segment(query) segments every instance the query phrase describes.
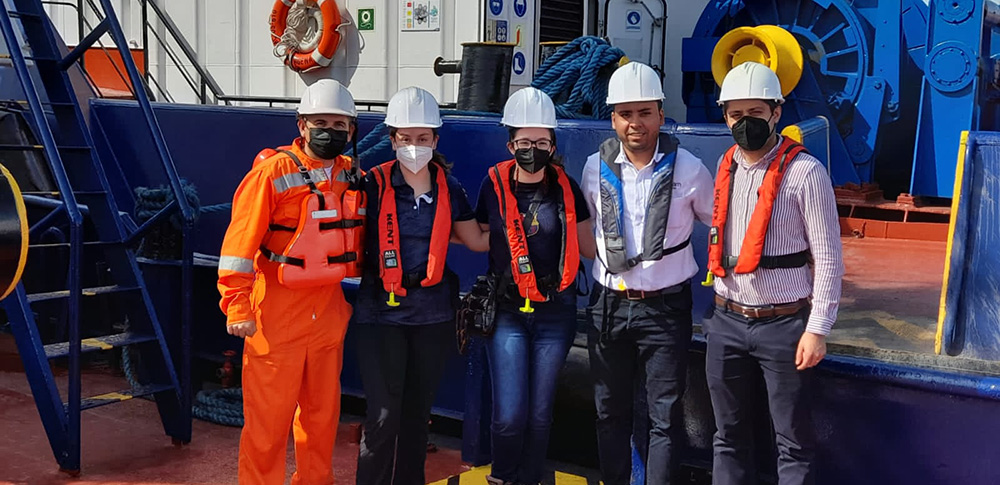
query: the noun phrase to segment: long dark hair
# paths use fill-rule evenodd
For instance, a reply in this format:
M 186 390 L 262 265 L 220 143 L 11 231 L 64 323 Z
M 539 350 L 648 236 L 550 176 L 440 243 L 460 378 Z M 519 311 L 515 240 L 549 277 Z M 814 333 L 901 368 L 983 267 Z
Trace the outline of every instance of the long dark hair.
M 434 149 L 430 163 L 434 163 L 444 170 L 446 175 L 450 175 L 451 171 L 453 165 L 447 161 L 443 154 Z M 394 139 L 399 129 L 393 127 L 389 127 L 389 135 L 390 139 Z M 430 128 L 434 137 L 438 137 L 438 128 Z
M 563 166 L 563 157 L 556 149 L 553 153 L 550 159 L 550 164 L 554 165 Z M 508 142 L 513 142 L 515 138 L 517 132 L 523 128 L 512 127 L 508 127 L 508 133 L 509 135 Z M 550 133 L 553 147 L 556 147 L 556 134 L 554 129 L 548 128 Z

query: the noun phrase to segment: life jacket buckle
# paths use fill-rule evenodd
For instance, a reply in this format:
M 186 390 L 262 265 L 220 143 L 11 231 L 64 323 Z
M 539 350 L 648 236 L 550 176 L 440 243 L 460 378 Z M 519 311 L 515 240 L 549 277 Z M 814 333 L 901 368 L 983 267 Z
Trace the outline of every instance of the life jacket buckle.
M 531 306 L 531 302 L 530 298 L 526 297 L 525 298 L 525 302 L 524 306 L 519 308 L 520 311 L 524 313 L 528 313 L 529 314 L 534 312 L 536 310 Z

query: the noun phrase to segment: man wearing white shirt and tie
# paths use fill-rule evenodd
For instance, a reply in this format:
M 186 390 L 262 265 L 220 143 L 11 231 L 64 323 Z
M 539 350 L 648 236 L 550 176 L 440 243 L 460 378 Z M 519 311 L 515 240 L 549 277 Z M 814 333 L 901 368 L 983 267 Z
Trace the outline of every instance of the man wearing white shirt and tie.
M 599 455 L 603 481 L 609 485 L 629 484 L 631 473 L 631 441 L 633 430 L 633 407 L 636 385 L 641 381 L 645 390 L 649 421 L 649 436 L 635 437 L 641 448 L 647 442 L 646 484 L 669 484 L 677 465 L 676 434 L 682 427 L 680 416 L 692 322 L 691 278 L 699 271 L 689 242 L 695 218 L 709 224 L 712 217 L 713 179 L 701 160 L 679 146 L 676 138 L 659 132 L 664 120 L 660 77 L 648 66 L 633 62 L 619 68 L 610 78 L 607 103 L 615 108 L 611 119 L 617 136 L 602 143 L 598 152 L 589 157 L 583 172 L 582 189 L 595 220 L 595 229 L 598 252 L 592 271 L 597 282 L 591 311 L 593 322 L 588 335 L 591 371 L 594 379 Z

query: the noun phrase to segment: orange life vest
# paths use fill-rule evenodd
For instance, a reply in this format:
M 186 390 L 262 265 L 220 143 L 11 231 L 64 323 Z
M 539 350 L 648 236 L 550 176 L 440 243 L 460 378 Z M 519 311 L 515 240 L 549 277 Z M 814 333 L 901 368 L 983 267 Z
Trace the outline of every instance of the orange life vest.
M 365 196 L 360 189 L 347 190 L 341 199 L 333 193 L 319 190 L 307 169 L 292 151 L 277 150 L 292 159 L 312 193 L 302 200 L 297 226 L 293 228 L 272 223 L 268 230 L 293 232 L 294 234 L 282 252 L 278 253 L 262 245 L 260 252 L 271 261 L 279 263 L 278 274 L 279 283 L 289 288 L 296 289 L 336 284 L 354 273 L 360 274 L 361 244 L 363 240 L 363 232 Z
M 381 164 L 373 169 L 379 190 L 379 207 L 378 224 L 380 275 L 385 291 L 389 293 L 388 306 L 398 306 L 395 296 L 406 296 L 407 292 L 406 287 L 417 283 L 423 287 L 429 287 L 439 284 L 443 277 L 451 232 L 452 216 L 450 195 L 445 170 L 434 164 L 427 166 L 434 174 L 437 191 L 435 212 L 427 264 L 425 272 L 419 275 L 404 275 L 400 255 L 400 240 L 395 192 L 390 179 L 396 160 Z
M 340 201 L 342 215 L 340 221 L 324 223 L 324 227 L 342 229 L 344 233 L 344 252 L 358 255 L 354 260 L 342 263 L 346 268 L 345 277 L 362 277 L 363 249 L 365 231 L 364 227 L 367 202 L 366 194 L 362 187 L 361 182 L 364 177 L 364 172 L 358 168 L 356 160 L 351 168 L 341 170 L 336 175 L 336 179 L 348 183 L 348 187 L 344 192 Z M 266 148 L 260 151 L 254 160 L 253 167 L 280 153 L 287 153 L 291 148 L 290 144 L 276 149 Z M 270 229 L 282 231 L 295 232 L 297 228 L 271 224 Z
M 799 267 L 807 264 L 809 256 L 808 251 L 782 256 L 762 256 L 766 235 L 771 218 L 775 201 L 788 165 L 798 155 L 806 151 L 803 146 L 786 137 L 779 147 L 776 155 L 768 167 L 765 177 L 758 191 L 758 196 L 740 252 L 734 264 L 730 264 L 734 257 L 724 255 L 724 236 L 733 185 L 738 164 L 734 159 L 735 145 L 727 151 L 719 165 L 718 172 L 715 182 L 713 215 L 709 238 L 709 255 L 708 270 L 717 277 L 725 277 L 727 268 L 731 267 L 738 274 L 751 273 L 760 267 L 769 268 Z
M 290 150 L 292 145 L 284 145 L 286 146 L 281 146 L 276 149 L 272 148 L 265 148 L 260 151 L 255 158 L 252 166 L 256 166 L 261 163 L 267 160 L 281 151 Z
M 497 164 L 489 173 L 497 195 L 501 214 L 506 228 L 506 237 L 511 256 L 511 274 L 521 297 L 526 298 L 525 305 L 521 310 L 527 312 L 531 312 L 530 301 L 542 302 L 548 299 L 538 288 L 534 267 L 530 258 L 523 218 L 519 210 L 516 198 L 512 188 L 516 164 L 516 160 L 510 160 Z M 575 210 L 575 199 L 568 177 L 562 168 L 554 165 L 549 167 L 555 172 L 562 195 L 563 242 L 559 262 L 559 270 L 560 282 L 557 290 L 563 291 L 574 282 L 580 263 L 579 249 L 577 233 L 577 216 Z

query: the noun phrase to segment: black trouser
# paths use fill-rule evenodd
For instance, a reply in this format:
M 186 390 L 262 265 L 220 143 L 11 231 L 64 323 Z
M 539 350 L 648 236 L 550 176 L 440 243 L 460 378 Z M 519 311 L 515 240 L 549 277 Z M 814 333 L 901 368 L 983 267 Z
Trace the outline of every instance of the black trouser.
M 759 383 L 758 372 L 762 373 L 766 385 L 770 414 L 776 436 L 779 485 L 809 485 L 814 483 L 814 460 L 815 436 L 810 411 L 808 390 L 813 370 L 798 371 L 795 365 L 795 355 L 809 312 L 808 306 L 795 315 L 757 319 L 750 318 L 716 307 L 713 316 L 702 324 L 707 337 L 706 374 L 717 427 L 714 439 L 713 485 L 740 485 L 757 483 L 753 449 L 751 389 Z
M 407 326 L 372 324 L 359 324 L 352 327 L 357 336 L 360 371 L 367 403 L 367 413 L 360 448 L 356 481 L 357 485 L 423 485 L 430 410 L 448 357 L 454 344 L 454 322 L 446 322 L 441 324 Z
M 679 458 L 675 452 L 679 430 L 682 429 L 681 400 L 685 386 L 687 353 L 691 338 L 692 316 L 691 286 L 685 283 L 676 287 L 674 293 L 642 300 L 626 300 L 598 286 L 594 290 L 602 292 L 590 308 L 593 322 L 588 335 L 591 372 L 595 382 L 595 400 L 597 411 L 597 431 L 600 466 L 604 483 L 608 485 L 628 485 L 631 477 L 631 440 L 633 432 L 633 405 L 638 379 L 645 388 L 649 426 L 648 437 L 637 437 L 638 448 L 647 448 L 646 484 L 669 484 Z M 610 327 L 602 338 L 601 326 L 606 314 Z

